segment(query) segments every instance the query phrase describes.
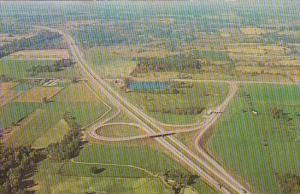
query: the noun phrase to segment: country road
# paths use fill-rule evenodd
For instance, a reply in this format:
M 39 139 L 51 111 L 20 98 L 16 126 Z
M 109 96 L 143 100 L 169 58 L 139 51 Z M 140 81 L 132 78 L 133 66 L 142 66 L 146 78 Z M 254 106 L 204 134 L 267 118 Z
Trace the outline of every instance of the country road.
M 156 138 L 157 142 L 172 153 L 176 158 L 183 162 L 199 175 L 206 182 L 217 190 L 223 193 L 250 193 L 250 191 L 242 185 L 230 175 L 220 166 L 215 166 L 215 161 L 210 157 L 204 160 L 203 159 L 206 153 L 200 151 L 200 157 L 196 154 L 192 152 L 174 137 L 168 137 L 164 138 Z M 154 134 L 165 131 L 162 127 L 154 122 L 149 116 L 133 105 L 117 92 L 105 81 L 98 75 L 93 70 L 84 59 L 71 36 L 61 30 L 45 27 L 40 27 L 40 28 L 60 33 L 66 40 L 70 51 L 72 55 L 84 74 L 86 75 L 89 80 L 91 85 L 100 92 L 107 96 L 107 97 L 113 105 L 119 108 L 129 115 L 149 134 Z M 217 115 L 206 126 L 210 126 L 214 121 L 218 119 Z

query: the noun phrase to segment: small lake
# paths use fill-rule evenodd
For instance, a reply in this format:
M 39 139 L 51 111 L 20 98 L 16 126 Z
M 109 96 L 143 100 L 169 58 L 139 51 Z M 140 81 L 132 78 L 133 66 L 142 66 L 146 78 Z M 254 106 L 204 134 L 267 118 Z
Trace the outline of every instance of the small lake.
M 19 83 L 18 85 L 13 88 L 13 90 L 15 90 L 17 92 L 21 92 L 22 91 L 23 92 L 28 90 L 33 87 L 32 86 L 32 85 L 28 83 Z
M 170 86 L 169 82 L 132 82 L 128 84 L 128 88 L 132 90 L 156 90 L 169 89 L 170 87 Z

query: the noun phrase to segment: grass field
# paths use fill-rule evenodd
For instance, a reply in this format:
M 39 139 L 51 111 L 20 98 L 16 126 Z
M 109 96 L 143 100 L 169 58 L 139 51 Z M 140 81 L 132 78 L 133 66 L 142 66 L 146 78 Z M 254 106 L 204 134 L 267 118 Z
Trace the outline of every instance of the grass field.
M 19 119 L 28 115 L 36 109 L 38 108 L 44 110 L 43 114 L 41 114 L 33 119 L 25 125 L 20 127 L 16 132 L 13 132 L 6 142 L 9 145 L 17 146 L 18 145 L 32 145 L 39 138 L 44 135 L 62 118 L 65 112 L 69 112 L 76 117 L 76 121 L 82 126 L 85 126 L 96 120 L 98 118 L 107 110 L 107 107 L 100 103 L 87 102 L 79 103 L 69 103 L 55 102 L 51 102 L 46 104 L 30 103 L 11 103 L 5 106 L 3 110 L 1 108 L 2 120 L 2 127 L 10 126 L 11 122 L 15 122 L 19 120 Z M 4 119 L 8 117 L 8 120 Z
M 100 100 L 93 94 L 93 93 L 84 83 L 80 82 L 80 83 L 71 84 L 66 87 L 63 92 L 62 92 L 55 97 L 55 101 L 72 102 L 96 102 Z
M 122 122 L 133 123 L 134 121 L 134 119 L 133 119 L 129 116 L 123 112 L 121 111 L 118 115 L 108 122 L 114 123 L 112 122 Z M 114 112 L 115 113 L 117 110 L 114 111 Z
M 98 166 L 94 165 L 76 166 L 69 163 L 70 167 L 68 170 L 72 170 L 76 175 L 68 175 L 60 173 L 61 169 L 61 164 L 54 164 L 46 160 L 41 163 L 38 169 L 38 173 L 35 175 L 35 179 L 38 184 L 37 189 L 38 189 L 37 194 L 51 193 L 55 194 L 66 193 L 70 194 L 90 192 L 95 192 L 115 194 L 145 194 L 162 193 L 171 194 L 170 189 L 165 187 L 158 178 L 154 178 L 146 176 L 138 178 L 124 178 L 119 175 L 114 174 L 114 172 L 119 172 L 125 170 L 121 168 L 111 167 L 105 167 L 105 170 L 102 172 L 110 172 L 110 176 L 104 176 L 87 174 L 90 170 L 91 166 Z M 134 171 L 134 169 L 128 168 L 123 172 Z M 99 168 L 104 168 L 100 164 Z
M 56 72 L 46 72 L 40 73 L 33 75 L 32 72 L 28 71 L 32 66 L 37 65 L 50 65 L 56 62 L 55 61 L 55 60 L 21 60 L 12 59 L 5 57 L 0 59 L 0 74 L 3 74 L 9 77 L 15 78 L 17 79 L 27 77 L 25 78 L 32 77 L 62 77 L 67 78 L 78 77 L 80 74 L 77 68 L 77 67 L 72 68 L 74 67 L 65 68 L 64 70 Z
M 247 27 L 243 28 L 240 28 L 240 30 L 243 34 L 248 35 L 259 35 L 267 33 L 267 31 L 265 29 L 252 27 Z
M 36 148 L 44 148 L 48 146 L 49 144 L 58 142 L 63 139 L 63 137 L 70 129 L 67 122 L 63 119 L 61 119 L 61 120 L 49 129 L 48 130 L 46 133 L 41 136 L 34 142 L 33 147 Z
M 128 164 L 144 168 L 150 171 L 154 172 L 158 172 L 163 171 L 167 168 L 172 170 L 173 169 L 180 169 L 184 170 L 180 165 L 164 154 L 146 145 L 134 146 L 122 146 L 122 144 L 118 145 L 96 145 L 90 144 L 92 145 L 86 145 L 77 159 L 74 160 L 81 162 L 94 163 L 111 163 L 124 164 Z
M 63 87 L 41 87 L 26 83 L 22 83 L 10 90 L 14 92 L 23 92 L 20 96 L 0 108 L 0 124 L 1 128 L 9 128 L 14 125 L 18 125 L 12 128 L 12 133 L 7 137 L 6 142 L 9 145 L 17 146 L 18 145 L 32 145 L 36 142 L 36 146 L 47 146 L 47 144 L 53 140 L 47 136 L 53 137 L 54 139 L 58 139 L 65 133 L 61 133 L 57 136 L 55 136 L 56 127 L 55 126 L 63 117 L 66 112 L 69 112 L 76 117 L 76 121 L 83 127 L 93 122 L 105 113 L 109 109 L 106 105 L 98 100 L 94 94 L 84 85 L 80 83 L 78 84 L 68 84 L 65 90 L 60 91 L 66 84 L 59 84 Z M 32 117 L 31 115 L 37 109 L 41 109 L 41 113 Z M 43 102 L 43 97 L 47 97 L 48 101 L 47 103 Z M 49 140 L 44 143 L 40 142 L 46 139 Z M 60 131 L 62 126 L 58 126 Z M 21 121 L 26 120 L 26 123 Z
M 7 90 L 12 88 L 16 86 L 17 85 L 19 84 L 16 82 L 0 82 L 0 90 Z
M 2 107 L 1 106 L 0 113 L 0 121 L 1 125 L 3 128 L 7 128 L 11 126 L 13 122 L 14 123 L 18 123 L 17 122 L 31 113 L 37 108 L 39 107 L 39 104 L 37 103 L 22 103 L 12 102 L 14 103 L 9 103 Z
M 99 163 L 107 163 L 128 164 L 143 168 L 154 173 L 160 173 L 167 169 L 173 170 L 178 169 L 182 171 L 186 171 L 181 165 L 160 151 L 147 145 L 129 146 L 125 144 L 120 143 L 117 145 L 86 145 L 79 156 L 76 161 L 92 163 L 94 162 Z M 199 193 L 206 193 L 208 194 L 216 192 L 213 190 L 198 178 L 192 186 L 196 188 Z M 135 176 L 141 176 L 140 172 L 133 171 L 128 175 Z
M 279 187 L 275 177 L 275 173 L 287 173 L 300 174 L 300 168 L 299 164 L 300 158 L 300 153 L 299 149 L 300 143 L 300 134 L 299 130 L 300 122 L 300 105 L 299 101 L 300 93 L 300 86 L 263 85 L 244 85 L 240 90 L 239 94 L 232 102 L 215 127 L 214 134 L 206 146 L 220 161 L 223 165 L 239 176 L 242 177 L 253 186 L 254 193 L 260 192 L 269 194 L 280 193 Z M 274 119 L 271 112 L 274 107 L 280 108 L 283 112 L 280 118 Z M 251 109 L 255 109 L 259 113 L 256 116 L 250 112 Z M 250 98 L 245 96 L 243 92 L 249 94 Z
M 135 62 L 130 59 L 133 58 L 128 55 L 130 54 L 124 55 L 126 56 L 115 54 L 117 53 L 110 52 L 110 49 L 107 49 L 103 47 L 93 47 L 95 48 L 86 49 L 82 49 L 83 53 L 84 53 L 86 58 L 97 72 L 99 74 L 104 77 L 119 77 L 128 76 L 132 71 L 135 67 Z M 130 52 L 125 50 L 124 52 Z
M 46 50 L 25 50 L 16 52 L 9 55 L 8 58 L 15 59 L 20 59 L 25 60 L 23 59 L 30 60 L 48 59 L 52 60 L 69 59 L 70 57 L 69 53 L 67 49 L 50 49 Z
M 234 48 L 232 44 L 232 46 L 227 46 L 227 51 L 230 53 L 239 53 L 257 55 L 264 55 L 268 54 L 269 56 L 276 55 L 281 55 L 282 52 L 283 54 L 284 49 L 286 49 L 287 48 L 277 45 L 266 45 L 268 46 L 262 45 L 245 45 L 237 46 L 236 44 Z
M 102 127 L 98 130 L 96 131 L 99 135 L 107 137 L 125 137 L 141 135 L 146 134 L 144 130 L 138 127 L 129 125 L 121 124 L 115 125 L 115 124 L 113 125 L 106 125 Z
M 17 97 L 15 96 L 19 95 L 15 92 L 11 90 L 0 90 L 0 107 L 4 106 L 5 104 L 9 103 L 9 101 L 15 98 Z
M 221 103 L 226 96 L 228 92 L 228 86 L 224 83 L 198 83 L 194 84 L 192 88 L 179 89 L 180 93 L 176 94 L 158 94 L 146 93 L 134 92 L 124 93 L 128 100 L 137 105 L 142 109 L 158 120 L 162 122 L 174 124 L 183 124 L 192 123 L 201 120 L 201 114 L 195 115 L 186 115 L 170 114 L 166 114 L 158 112 L 149 112 L 148 109 L 152 107 L 159 106 L 169 108 L 176 107 L 180 108 L 184 108 L 194 106 L 203 106 L 207 110 L 216 106 Z
M 23 93 L 14 100 L 14 101 L 19 102 L 43 102 L 43 99 L 46 98 L 46 100 L 51 100 L 51 98 L 57 95 L 63 88 L 61 87 L 34 87 L 29 90 Z
M 51 163 L 47 160 L 43 161 L 38 167 L 38 171 L 34 179 L 38 184 L 37 188 L 40 190 L 36 193 L 83 193 L 89 191 L 105 192 L 116 194 L 122 193 L 127 194 L 162 193 L 171 194 L 171 190 L 164 185 L 160 180 L 141 170 L 134 168 L 135 167 L 143 168 L 148 171 L 155 173 L 162 173 L 165 169 L 169 169 L 173 170 L 178 169 L 185 171 L 179 164 L 160 151 L 147 145 L 129 146 L 121 143 L 118 145 L 98 145 L 86 144 L 77 158 L 75 158 L 75 162 L 84 162 L 79 164 L 70 161 L 63 164 L 59 163 Z M 211 194 L 217 193 L 197 178 L 192 186 L 200 193 Z M 97 174 L 93 174 L 90 167 L 96 167 L 102 171 Z M 134 167 L 122 166 L 117 165 L 131 165 Z M 89 164 L 91 163 L 101 163 L 99 164 Z M 116 163 L 116 166 L 111 165 Z

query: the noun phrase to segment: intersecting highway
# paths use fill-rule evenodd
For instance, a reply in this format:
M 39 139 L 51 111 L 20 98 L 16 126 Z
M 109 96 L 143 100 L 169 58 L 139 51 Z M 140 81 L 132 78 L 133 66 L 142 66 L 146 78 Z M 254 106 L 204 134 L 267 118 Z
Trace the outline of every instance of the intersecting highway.
M 156 138 L 156 141 L 162 145 L 166 149 L 175 157 L 195 172 L 208 184 L 215 188 L 216 190 L 226 194 L 233 193 L 250 194 L 250 191 L 229 174 L 215 161 L 203 151 L 199 152 L 200 157 L 191 151 L 176 138 L 170 136 L 163 138 Z M 66 41 L 72 56 L 81 69 L 83 74 L 89 79 L 90 83 L 95 90 L 107 96 L 111 103 L 122 110 L 131 117 L 149 134 L 162 133 L 166 131 L 161 126 L 157 124 L 146 114 L 138 108 L 133 105 L 117 92 L 92 69 L 85 60 L 72 37 L 62 30 L 46 27 L 37 27 L 37 28 L 51 31 L 59 33 L 63 36 Z M 216 115 L 205 125 L 207 130 L 220 116 Z M 220 110 L 226 107 L 227 106 L 221 107 Z M 234 96 L 234 93 L 229 95 Z

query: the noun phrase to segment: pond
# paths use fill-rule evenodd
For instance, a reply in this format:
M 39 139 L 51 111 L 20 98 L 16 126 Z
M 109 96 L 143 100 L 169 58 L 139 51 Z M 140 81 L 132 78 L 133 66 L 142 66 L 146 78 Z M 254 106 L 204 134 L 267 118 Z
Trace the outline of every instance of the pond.
M 24 82 L 26 83 L 21 83 L 19 84 L 15 87 L 12 89 L 15 90 L 16 92 L 20 92 L 23 91 L 23 92 L 27 90 L 28 90 L 33 87 L 30 83 Z
M 128 84 L 128 88 L 132 90 L 158 90 L 169 89 L 170 87 L 170 83 L 168 82 L 131 82 Z

